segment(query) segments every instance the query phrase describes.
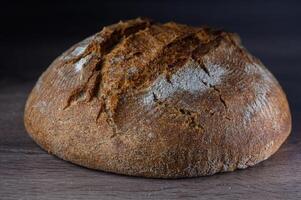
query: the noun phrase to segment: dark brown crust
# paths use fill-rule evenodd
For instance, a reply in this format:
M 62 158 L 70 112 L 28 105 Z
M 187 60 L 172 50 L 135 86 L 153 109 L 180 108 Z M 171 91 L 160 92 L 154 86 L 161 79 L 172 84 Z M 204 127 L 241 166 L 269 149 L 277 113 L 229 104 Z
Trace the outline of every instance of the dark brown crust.
M 194 177 L 229 171 L 254 165 L 274 154 L 290 133 L 291 127 L 291 117 L 288 104 L 284 93 L 276 80 L 264 66 L 241 46 L 238 36 L 233 34 L 206 28 L 196 28 L 174 23 L 158 24 L 145 19 L 138 18 L 106 27 L 102 31 L 72 47 L 53 62 L 40 78 L 30 95 L 26 104 L 24 120 L 27 131 L 40 146 L 49 152 L 61 158 L 86 167 L 128 175 L 162 178 Z

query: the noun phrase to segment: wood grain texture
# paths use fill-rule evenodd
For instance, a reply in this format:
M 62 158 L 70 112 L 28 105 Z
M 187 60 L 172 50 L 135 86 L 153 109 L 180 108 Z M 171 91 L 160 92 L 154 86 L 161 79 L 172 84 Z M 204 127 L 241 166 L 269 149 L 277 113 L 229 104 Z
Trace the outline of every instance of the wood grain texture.
M 184 199 L 297 199 L 301 199 L 301 156 L 300 125 L 295 126 L 292 134 L 278 152 L 269 159 L 254 167 L 248 169 L 206 177 L 172 180 L 138 178 L 118 175 L 91 170 L 71 164 L 46 153 L 32 141 L 24 130 L 22 118 L 25 100 L 34 83 L 19 84 L 1 81 L 0 87 L 0 199 L 66 199 Z M 300 118 L 300 112 L 295 112 L 295 121 Z

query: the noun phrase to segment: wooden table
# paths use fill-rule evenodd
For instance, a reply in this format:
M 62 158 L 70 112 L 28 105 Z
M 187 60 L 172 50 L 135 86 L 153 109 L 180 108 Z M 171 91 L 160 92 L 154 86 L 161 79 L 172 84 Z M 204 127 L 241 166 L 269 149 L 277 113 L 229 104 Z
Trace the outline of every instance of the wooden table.
M 34 83 L 16 83 L 1 81 L 0 87 L 0 199 L 22 199 L 26 200 L 43 199 L 154 199 L 253 199 L 301 199 L 301 142 L 300 125 L 294 128 L 292 134 L 278 152 L 269 159 L 252 168 L 206 177 L 173 180 L 151 179 L 123 176 L 99 171 L 91 170 L 66 162 L 48 154 L 36 145 L 27 134 L 24 128 L 22 119 L 25 100 Z M 301 119 L 298 111 L 294 119 Z

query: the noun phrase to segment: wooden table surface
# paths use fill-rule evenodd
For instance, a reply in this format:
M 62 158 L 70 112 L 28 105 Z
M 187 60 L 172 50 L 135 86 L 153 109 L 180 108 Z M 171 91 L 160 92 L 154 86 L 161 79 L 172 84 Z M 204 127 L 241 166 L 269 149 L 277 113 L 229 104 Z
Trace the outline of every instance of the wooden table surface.
M 136 199 L 215 199 L 301 199 L 301 158 L 300 125 L 295 126 L 290 137 L 275 155 L 254 167 L 229 173 L 225 173 L 207 177 L 172 180 L 149 179 L 125 176 L 91 170 L 66 162 L 48 154 L 36 145 L 27 134 L 24 128 L 22 119 L 25 100 L 34 83 L 16 83 L 1 81 L 0 87 L 0 199 L 25 199 L 31 200 L 40 199 Z M 301 118 L 295 111 L 294 121 Z

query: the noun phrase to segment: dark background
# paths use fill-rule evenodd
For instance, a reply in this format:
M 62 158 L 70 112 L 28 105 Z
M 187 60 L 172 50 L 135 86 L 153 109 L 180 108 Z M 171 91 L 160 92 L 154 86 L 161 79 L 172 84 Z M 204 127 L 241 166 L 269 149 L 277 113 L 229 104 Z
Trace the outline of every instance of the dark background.
M 301 1 L 276 0 L 272 1 L 255 0 L 251 1 L 234 0 L 226 1 L 158 0 L 148 1 L 144 0 L 130 1 L 111 0 L 105 1 L 39 1 L 0 1 L 0 198 L 9 199 L 66 199 L 66 197 L 73 199 L 88 198 L 97 199 L 101 198 L 114 199 L 132 198 L 143 199 L 147 198 L 154 199 L 187 198 L 202 197 L 206 199 L 259 199 L 301 199 L 301 65 Z M 103 26 L 139 16 L 148 17 L 160 22 L 174 21 L 197 26 L 206 24 L 218 28 L 222 28 L 232 32 L 236 32 L 241 36 L 243 44 L 251 53 L 259 58 L 269 68 L 279 81 L 288 97 L 293 117 L 293 130 L 290 137 L 277 153 L 267 160 L 254 167 L 232 173 L 222 174 L 194 179 L 188 179 L 177 181 L 138 179 L 85 169 L 68 163 L 54 157 L 41 150 L 26 133 L 23 124 L 23 111 L 27 96 L 39 76 L 54 59 L 73 44 L 99 31 Z

